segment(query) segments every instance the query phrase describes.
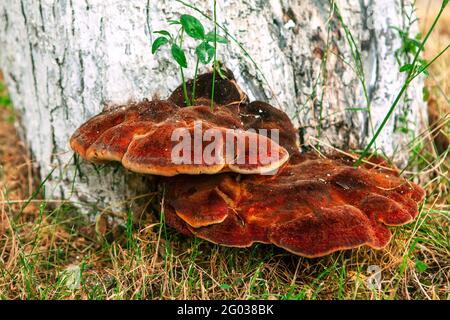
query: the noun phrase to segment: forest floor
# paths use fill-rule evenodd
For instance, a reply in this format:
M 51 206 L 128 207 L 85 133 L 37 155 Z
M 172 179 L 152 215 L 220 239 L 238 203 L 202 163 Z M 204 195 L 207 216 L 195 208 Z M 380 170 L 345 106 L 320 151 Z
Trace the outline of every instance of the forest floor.
M 31 157 L 17 135 L 14 125 L 16 118 L 0 75 L 0 299 L 423 299 L 450 299 L 450 183 L 448 177 L 448 135 L 449 131 L 450 51 L 431 66 L 427 82 L 429 111 L 433 124 L 412 152 L 420 155 L 409 165 L 409 170 L 416 170 L 415 178 L 427 190 L 427 198 L 415 222 L 395 230 L 393 239 L 387 248 L 378 251 L 365 248 L 343 251 L 322 258 L 310 259 L 295 256 L 272 246 L 256 245 L 246 249 L 221 247 L 196 238 L 186 239 L 157 221 L 144 227 L 127 224 L 123 232 L 112 241 L 107 241 L 100 235 L 107 226 L 104 221 L 88 223 L 70 204 L 64 201 L 45 201 L 34 191 L 41 185 L 34 172 Z M 432 58 L 450 42 L 450 10 L 448 7 L 426 47 L 425 58 Z M 438 9 L 431 0 L 418 1 L 418 12 L 422 29 L 428 28 Z M 379 286 L 372 286 L 370 269 L 375 267 L 382 271 Z

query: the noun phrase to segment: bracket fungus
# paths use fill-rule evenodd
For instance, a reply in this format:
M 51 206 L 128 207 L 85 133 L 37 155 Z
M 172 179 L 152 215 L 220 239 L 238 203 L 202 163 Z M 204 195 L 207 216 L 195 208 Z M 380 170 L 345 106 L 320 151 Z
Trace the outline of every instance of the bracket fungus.
M 193 177 L 179 176 L 164 185 L 165 193 L 164 211 L 168 222 L 183 233 L 190 233 L 215 243 L 246 248 L 256 242 L 271 243 L 299 255 L 309 257 L 319 257 L 337 250 L 352 248 L 365 245 L 378 249 L 383 247 L 389 242 L 391 234 L 387 226 L 398 226 L 412 221 L 418 213 L 417 204 L 424 196 L 421 188 L 381 169 L 367 167 L 363 168 L 353 168 L 350 162 L 338 158 L 328 159 L 312 154 L 297 155 L 274 176 L 253 175 L 241 176 L 229 173 L 208 177 Z
M 231 109 L 218 107 L 212 110 L 207 104 L 181 108 L 169 101 L 148 101 L 114 108 L 105 111 L 86 122 L 74 133 L 70 141 L 72 149 L 85 159 L 95 163 L 118 161 L 126 168 L 137 173 L 171 176 L 179 174 L 213 174 L 230 171 L 246 174 L 263 174 L 277 169 L 288 160 L 289 154 L 287 150 L 268 137 L 254 132 L 246 131 L 237 113 Z M 257 148 L 249 148 L 253 142 Z
M 295 254 L 307 257 L 319 257 L 335 251 L 366 245 L 376 249 L 385 247 L 392 236 L 388 226 L 397 226 L 411 222 L 418 215 L 418 203 L 424 198 L 424 191 L 417 185 L 402 178 L 379 158 L 374 157 L 371 163 L 355 168 L 351 159 L 337 156 L 325 157 L 316 153 L 300 153 L 296 131 L 285 112 L 261 101 L 248 102 L 248 97 L 237 85 L 231 72 L 226 70 L 227 79 L 216 78 L 215 109 L 210 108 L 211 73 L 200 75 L 197 84 L 198 88 L 195 106 L 185 106 L 181 87 L 176 88 L 167 101 L 146 101 L 106 110 L 85 123 L 75 132 L 70 141 L 72 149 L 88 161 L 97 162 L 119 161 L 127 169 L 140 173 L 164 176 L 158 181 L 164 192 L 163 210 L 166 223 L 185 235 L 194 235 L 215 243 L 229 246 L 246 247 L 256 242 L 273 244 Z M 203 154 L 209 148 L 208 142 L 214 140 L 213 162 L 177 163 L 173 161 L 173 152 L 177 142 L 173 138 L 173 133 L 180 128 L 185 131 L 190 149 L 182 154 L 194 157 L 196 145 Z M 250 141 L 267 144 L 266 153 L 277 156 L 268 161 L 260 161 L 260 148 L 247 148 Z M 212 130 L 214 139 L 195 140 L 198 120 L 202 125 L 201 130 Z M 242 138 L 245 148 L 228 148 L 228 134 L 233 142 Z M 260 132 L 278 129 L 276 139 Z M 186 85 L 190 96 L 193 84 L 191 79 Z M 236 158 L 244 158 L 244 163 L 235 163 Z M 248 158 L 256 158 L 256 162 L 249 165 Z

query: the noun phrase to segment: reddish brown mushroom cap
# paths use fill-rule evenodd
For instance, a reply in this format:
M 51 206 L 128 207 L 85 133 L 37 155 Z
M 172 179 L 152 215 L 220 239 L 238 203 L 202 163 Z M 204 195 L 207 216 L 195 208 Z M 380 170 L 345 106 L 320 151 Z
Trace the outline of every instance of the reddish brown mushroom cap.
M 116 160 L 123 155 L 134 135 L 142 133 L 143 129 L 148 127 L 156 123 L 162 122 L 175 113 L 178 108 L 175 104 L 165 101 L 157 101 L 145 101 L 138 103 L 110 108 L 92 118 L 80 126 L 71 137 L 70 142 L 71 148 L 82 157 L 91 161 L 105 161 Z M 95 144 L 95 147 L 90 150 L 88 149 Z M 99 153 L 97 158 L 96 151 Z
M 274 107 L 267 103 L 260 101 L 254 101 L 248 104 L 243 104 L 239 106 L 238 112 L 246 130 L 251 129 L 259 130 L 261 129 L 270 130 L 277 129 L 279 132 L 279 144 L 288 150 L 291 155 L 298 152 L 297 137 L 297 132 L 286 113 Z
M 296 153 L 298 149 L 297 140 L 297 133 L 292 123 L 286 113 L 262 101 L 254 101 L 248 104 L 248 97 L 236 83 L 234 75 L 230 70 L 226 70 L 227 79 L 222 79 L 217 74 L 215 82 L 215 101 L 218 105 L 218 109 L 227 109 L 238 115 L 242 125 L 245 130 L 253 129 L 257 130 L 262 129 L 268 130 L 275 129 L 279 129 L 279 141 L 280 145 L 287 149 L 290 154 Z M 210 105 L 211 100 L 211 88 L 213 75 L 210 71 L 197 77 L 196 105 Z M 180 85 L 171 95 L 168 99 L 180 107 L 186 107 L 183 92 L 183 87 Z M 186 82 L 186 86 L 189 97 L 192 99 L 192 94 L 193 80 L 191 79 Z
M 260 174 L 276 170 L 289 159 L 288 151 L 266 136 L 251 132 L 243 131 L 244 127 L 238 114 L 233 110 L 217 106 L 213 111 L 209 106 L 196 106 L 181 108 L 169 101 L 153 101 L 116 108 L 102 113 L 83 124 L 73 135 L 70 142 L 72 149 L 88 161 L 96 162 L 117 161 L 122 163 L 124 167 L 134 172 L 167 176 L 182 174 L 211 174 L 230 171 L 248 174 Z M 174 149 L 183 142 L 190 147 L 180 150 L 182 161 L 174 161 Z M 236 145 L 232 147 L 226 142 L 231 141 L 244 141 L 243 146 Z M 256 148 L 249 148 L 249 141 L 256 143 Z M 191 153 L 183 159 L 185 151 Z M 267 146 L 264 150 L 259 146 Z M 209 155 L 209 160 L 204 157 Z
M 179 176 L 166 185 L 165 208 L 178 216 L 185 224 L 182 228 L 187 228 L 197 236 L 215 243 L 231 246 L 246 247 L 255 242 L 272 243 L 296 254 L 308 257 L 322 256 L 338 250 L 353 248 L 364 245 L 379 249 L 385 246 L 392 236 L 386 225 L 396 226 L 408 223 L 414 219 L 418 213 L 417 204 L 424 196 L 423 190 L 417 186 L 383 170 L 364 168 L 352 168 L 347 162 L 336 159 L 324 159 L 311 154 L 297 158 L 297 163 L 286 165 L 276 176 L 239 176 L 231 173 L 210 177 L 193 177 Z

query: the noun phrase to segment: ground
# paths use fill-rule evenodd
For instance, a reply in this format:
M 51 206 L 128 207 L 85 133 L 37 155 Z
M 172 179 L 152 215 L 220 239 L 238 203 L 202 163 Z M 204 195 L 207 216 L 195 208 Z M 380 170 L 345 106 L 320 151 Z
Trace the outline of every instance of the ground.
M 402 228 L 396 228 L 393 239 L 387 248 L 378 251 L 362 248 L 339 252 L 323 258 L 309 259 L 298 257 L 269 245 L 256 245 L 247 249 L 221 247 L 195 238 L 189 239 L 177 234 L 155 218 L 138 225 L 129 222 L 123 227 L 109 225 L 104 218 L 88 223 L 69 202 L 44 200 L 40 181 L 27 150 L 17 135 L 15 128 L 16 118 L 1 78 L 0 83 L 0 299 L 272 299 L 450 299 L 450 205 L 448 171 L 448 142 L 450 75 L 450 53 L 446 52 L 431 68 L 426 84 L 431 126 L 411 148 L 412 162 L 402 174 L 421 184 L 427 190 L 427 197 L 415 222 Z M 425 49 L 425 57 L 431 59 L 450 42 L 450 11 L 448 7 Z M 435 1 L 423 0 L 417 3 L 422 31 L 429 27 L 438 9 Z M 381 270 L 379 286 L 372 281 L 371 269 Z M 112 234 L 105 235 L 106 230 L 112 230 Z

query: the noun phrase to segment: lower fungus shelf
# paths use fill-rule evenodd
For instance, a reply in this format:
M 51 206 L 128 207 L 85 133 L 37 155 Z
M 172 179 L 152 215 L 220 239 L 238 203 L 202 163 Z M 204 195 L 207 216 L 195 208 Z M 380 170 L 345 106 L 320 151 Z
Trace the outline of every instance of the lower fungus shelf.
M 274 176 L 250 175 L 240 176 L 233 173 L 225 173 L 219 176 L 182 176 L 171 178 L 165 182 L 165 203 L 164 211 L 172 215 L 166 222 L 184 234 L 190 233 L 217 244 L 240 247 L 247 247 L 255 242 L 270 243 L 283 248 L 295 254 L 307 257 L 319 257 L 338 250 L 349 249 L 365 245 L 378 249 L 385 247 L 391 239 L 391 233 L 386 225 L 397 226 L 411 222 L 418 214 L 418 203 L 424 198 L 424 191 L 418 186 L 385 171 L 370 167 L 352 168 L 347 161 L 336 159 L 324 159 L 315 154 L 298 155 Z M 210 214 L 221 212 L 220 222 Z M 195 225 L 197 220 L 202 220 L 202 226 Z

